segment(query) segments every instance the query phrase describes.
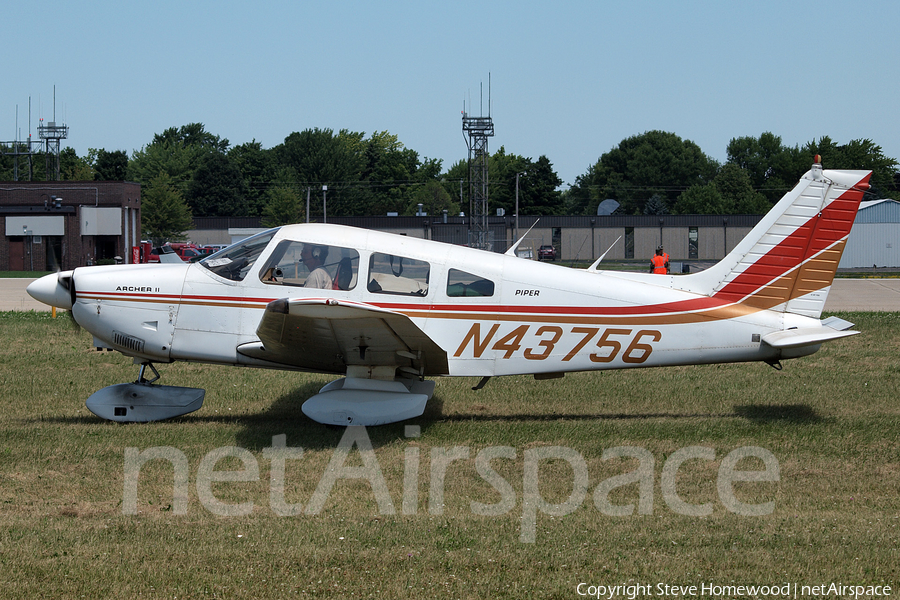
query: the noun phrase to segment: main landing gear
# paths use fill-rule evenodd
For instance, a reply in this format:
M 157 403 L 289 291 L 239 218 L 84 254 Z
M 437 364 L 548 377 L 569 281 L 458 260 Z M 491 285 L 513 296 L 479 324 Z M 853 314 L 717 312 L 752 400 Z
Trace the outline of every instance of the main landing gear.
M 94 414 L 104 419 L 121 422 L 147 422 L 168 419 L 198 410 L 202 405 L 205 395 L 204 389 L 153 384 L 161 377 L 152 362 L 139 362 L 140 367 L 138 379 L 134 382 L 109 386 L 97 391 L 87 399 L 86 406 Z M 151 379 L 145 378 L 145 372 L 148 367 L 153 374 Z

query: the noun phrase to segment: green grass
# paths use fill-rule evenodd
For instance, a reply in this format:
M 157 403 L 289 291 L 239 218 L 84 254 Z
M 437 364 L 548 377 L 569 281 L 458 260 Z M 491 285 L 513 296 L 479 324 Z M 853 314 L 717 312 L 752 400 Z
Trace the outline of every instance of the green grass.
M 38 278 L 42 276 L 46 275 L 50 273 L 49 271 L 0 271 L 0 278 Z
M 278 517 L 270 503 L 270 461 L 265 453 L 275 435 L 286 434 L 288 446 L 304 448 L 302 459 L 287 461 L 284 500 L 308 506 L 344 432 L 313 423 L 300 412 L 302 401 L 330 379 L 323 376 L 176 363 L 159 367 L 165 384 L 207 388 L 206 404 L 200 411 L 168 422 L 124 425 L 101 421 L 86 411 L 84 399 L 101 387 L 135 379 L 137 368 L 119 354 L 91 350 L 90 335 L 44 313 L 0 313 L 0 598 L 151 597 L 576 598 L 576 584 L 800 584 L 900 584 L 900 403 L 897 398 L 900 348 L 900 313 L 840 313 L 863 334 L 828 344 L 816 355 L 788 362 L 780 373 L 761 363 L 571 374 L 560 380 L 537 382 L 527 376 L 495 379 L 479 392 L 470 391 L 476 379 L 441 379 L 424 416 L 409 422 L 422 428 L 419 438 L 405 438 L 405 423 L 367 430 L 395 512 L 382 515 L 368 481 L 339 479 L 320 513 Z M 559 516 L 537 513 L 534 543 L 522 543 L 526 452 L 557 445 L 584 459 L 588 474 L 587 494 L 574 512 Z M 603 449 L 635 445 L 654 458 L 652 513 L 610 516 L 597 509 L 592 496 L 599 483 L 638 467 L 635 459 L 602 460 Z M 753 518 L 726 511 L 715 486 L 719 464 L 730 451 L 754 445 L 772 452 L 780 468 L 780 481 L 735 483 L 737 498 L 746 503 L 775 502 L 772 514 Z M 222 502 L 254 504 L 248 516 L 217 517 L 201 501 L 196 484 L 199 465 L 212 450 L 227 446 L 245 448 L 259 467 L 259 481 L 212 483 L 212 491 Z M 188 459 L 190 482 L 187 515 L 173 514 L 173 468 L 165 461 L 146 462 L 139 474 L 137 514 L 123 514 L 125 448 L 174 448 Z M 687 460 L 679 470 L 676 489 L 685 502 L 713 505 L 709 517 L 689 517 L 671 510 L 662 495 L 663 464 L 674 451 L 691 446 L 712 448 L 716 460 Z M 516 495 L 512 509 L 498 516 L 475 515 L 470 503 L 496 504 L 504 497 L 476 470 L 477 453 L 499 445 L 513 449 L 515 459 L 496 458 L 490 463 Z M 549 503 L 563 503 L 573 490 L 573 470 L 565 460 L 546 460 L 539 464 L 540 495 Z M 431 471 L 433 459 L 455 447 L 468 448 L 469 457 L 449 463 L 440 512 L 431 500 L 437 485 Z M 415 511 L 403 511 L 404 463 L 417 448 L 420 463 Z M 608 499 L 619 506 L 638 503 L 638 486 L 632 483 L 613 490 Z M 363 467 L 363 456 L 354 448 L 345 466 Z M 218 463 L 217 470 L 242 468 L 235 458 Z M 761 469 L 749 458 L 738 468 Z

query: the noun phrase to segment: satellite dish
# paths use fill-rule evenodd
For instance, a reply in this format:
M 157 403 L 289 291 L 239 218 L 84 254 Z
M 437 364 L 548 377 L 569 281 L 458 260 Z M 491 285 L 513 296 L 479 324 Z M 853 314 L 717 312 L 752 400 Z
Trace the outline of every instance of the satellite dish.
M 607 216 L 612 214 L 620 205 L 616 200 L 610 199 L 606 199 L 599 204 L 597 210 L 597 216 Z

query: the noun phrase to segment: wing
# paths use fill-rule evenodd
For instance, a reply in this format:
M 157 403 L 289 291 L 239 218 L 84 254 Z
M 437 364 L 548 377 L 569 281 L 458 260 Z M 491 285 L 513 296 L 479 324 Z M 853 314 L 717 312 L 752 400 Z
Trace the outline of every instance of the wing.
M 329 299 L 279 299 L 268 304 L 257 330 L 260 341 L 243 344 L 237 348 L 238 352 L 250 357 L 319 372 L 344 373 L 350 365 L 373 367 L 394 367 L 418 376 L 444 374 L 448 373 L 447 354 L 406 315 L 368 304 Z

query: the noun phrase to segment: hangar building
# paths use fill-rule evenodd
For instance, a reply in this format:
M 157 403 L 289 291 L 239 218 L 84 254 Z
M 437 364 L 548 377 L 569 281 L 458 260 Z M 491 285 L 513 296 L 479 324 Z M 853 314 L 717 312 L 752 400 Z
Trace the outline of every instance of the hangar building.
M 34 271 L 55 270 L 54 262 L 58 260 L 59 268 L 66 270 L 81 266 L 101 263 L 132 262 L 131 249 L 140 239 L 140 219 L 141 197 L 139 184 L 119 181 L 49 181 L 45 182 L 0 182 L 0 271 Z
M 862 202 L 859 209 L 840 263 L 839 268 L 865 268 L 900 267 L 900 202 L 889 199 Z

